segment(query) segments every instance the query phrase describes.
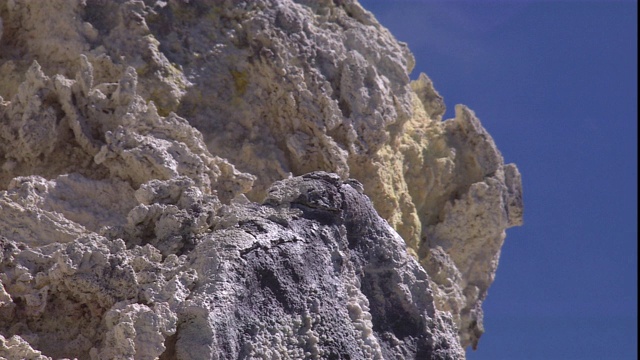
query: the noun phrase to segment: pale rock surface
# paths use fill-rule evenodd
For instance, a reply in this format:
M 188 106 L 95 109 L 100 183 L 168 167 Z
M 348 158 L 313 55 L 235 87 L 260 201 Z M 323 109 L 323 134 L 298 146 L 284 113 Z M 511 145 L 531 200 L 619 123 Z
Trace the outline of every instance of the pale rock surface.
M 0 355 L 3 359 L 12 360 L 22 360 L 26 359 L 35 360 L 49 360 L 52 358 L 41 355 L 41 352 L 33 349 L 26 341 L 19 336 L 14 336 L 8 339 L 4 338 L 4 336 L 0 335 Z
M 506 228 L 522 224 L 522 193 L 520 175 L 515 165 L 507 164 L 472 111 L 459 104 L 455 118 L 444 121 L 445 103 L 424 73 L 411 83 L 412 54 L 356 2 L 268 0 L 246 1 L 53 1 L 0 0 L 0 232 L 3 248 L 0 279 L 0 356 L 8 358 L 191 358 L 197 352 L 207 358 L 249 356 L 296 358 L 335 351 L 357 358 L 417 357 L 423 349 L 436 358 L 464 358 L 460 347 L 476 346 L 483 329 L 481 305 L 495 276 Z M 349 187 L 368 195 L 377 211 L 401 237 L 426 273 L 407 258 L 394 235 L 372 214 L 365 198 L 336 207 L 334 198 L 357 197 Z M 411 332 L 389 325 L 385 305 L 400 303 Z M 339 179 L 326 174 L 291 179 L 317 169 L 338 174 Z M 367 221 L 375 223 L 376 235 L 357 232 Z M 381 266 L 389 277 L 380 281 L 374 267 Z M 346 225 L 344 215 L 359 220 L 361 225 Z M 298 203 L 308 193 L 318 194 L 314 201 Z M 279 311 L 271 314 L 262 302 L 271 302 Z M 326 296 L 331 285 L 341 301 Z M 355 232 L 359 245 L 347 249 Z M 311 233 L 311 229 L 331 232 L 332 236 Z M 334 337 L 326 326 L 342 329 Z M 459 344 L 451 341 L 451 332 L 457 332 Z M 358 346 L 345 348 L 348 339 Z

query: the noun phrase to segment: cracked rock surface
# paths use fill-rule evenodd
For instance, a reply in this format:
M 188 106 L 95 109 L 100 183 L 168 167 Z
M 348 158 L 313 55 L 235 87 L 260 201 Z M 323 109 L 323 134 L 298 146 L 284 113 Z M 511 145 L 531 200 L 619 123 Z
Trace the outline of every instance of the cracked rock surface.
M 44 1 L 0 0 L 0 347 L 0 357 L 11 359 L 76 358 L 80 359 L 303 358 L 334 359 L 409 358 L 464 358 L 463 347 L 476 346 L 483 331 L 482 303 L 495 276 L 506 228 L 523 224 L 521 175 L 514 164 L 505 164 L 493 140 L 470 109 L 457 104 L 454 119 L 443 120 L 444 102 L 425 73 L 410 81 L 414 60 L 406 44 L 400 43 L 355 1 L 299 0 L 216 1 L 192 0 Z

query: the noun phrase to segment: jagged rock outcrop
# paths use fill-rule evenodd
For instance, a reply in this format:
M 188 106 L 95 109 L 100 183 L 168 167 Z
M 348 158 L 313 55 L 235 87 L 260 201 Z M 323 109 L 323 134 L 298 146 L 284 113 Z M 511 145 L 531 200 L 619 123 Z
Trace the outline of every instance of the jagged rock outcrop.
M 521 176 L 514 164 L 505 165 L 496 145 L 470 109 L 457 105 L 455 118 L 443 121 L 444 102 L 424 73 L 411 83 L 412 54 L 356 2 L 265 0 L 243 2 L 99 0 L 0 1 L 0 234 L 3 246 L 0 282 L 0 356 L 12 358 L 63 357 L 96 358 L 190 358 L 197 353 L 206 358 L 286 355 L 293 358 L 342 354 L 357 358 L 430 356 L 444 358 L 464 358 L 460 347 L 475 346 L 483 331 L 481 305 L 494 278 L 506 228 L 522 224 Z M 396 235 L 377 218 L 363 196 L 354 194 L 355 187 L 368 196 L 377 212 L 400 235 L 419 264 L 408 258 Z M 325 174 L 292 177 L 319 170 L 337 174 L 338 178 Z M 404 319 L 402 324 L 391 324 L 390 315 Z
M 16 357 L 31 351 L 24 341 L 53 358 L 70 357 L 103 359 L 126 358 L 209 359 L 265 358 L 374 359 L 392 358 L 449 359 L 464 357 L 450 316 L 435 309 L 427 273 L 406 251 L 402 239 L 376 212 L 369 200 L 357 188 L 356 181 L 342 182 L 336 174 L 317 172 L 276 183 L 271 189 L 264 205 L 238 200 L 221 208 L 211 220 L 212 232 L 202 235 L 188 255 L 163 254 L 152 244 L 130 247 L 125 242 L 93 234 L 78 237 L 72 241 L 38 246 L 2 239 L 2 328 L 3 335 L 10 338 L 0 350 L 2 356 Z
M 218 349 L 229 349 L 233 358 L 318 358 L 322 359 L 459 358 L 464 356 L 451 320 L 445 313 L 436 311 L 426 272 L 405 250 L 404 242 L 386 222 L 377 215 L 369 200 L 354 187 L 355 180 L 343 183 L 336 174 L 317 172 L 275 183 L 269 191 L 264 205 L 238 204 L 223 208 L 214 233 L 195 248 L 191 267 L 208 280 L 201 282 L 184 307 L 182 317 L 193 320 L 179 328 L 175 354 L 182 358 L 197 357 L 202 351 L 203 343 L 207 344 L 212 358 Z

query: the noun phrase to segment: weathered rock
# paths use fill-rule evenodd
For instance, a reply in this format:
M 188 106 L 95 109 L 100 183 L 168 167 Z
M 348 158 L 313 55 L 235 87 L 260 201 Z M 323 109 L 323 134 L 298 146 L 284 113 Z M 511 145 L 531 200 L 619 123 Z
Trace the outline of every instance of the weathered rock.
M 212 357 L 222 349 L 226 350 L 224 358 L 267 358 L 372 359 L 415 358 L 419 359 L 462 358 L 464 354 L 458 342 L 455 327 L 447 314 L 436 310 L 426 272 L 405 250 L 404 242 L 374 210 L 368 198 L 333 174 L 313 173 L 277 183 L 271 189 L 264 205 L 233 205 L 222 209 L 218 224 L 226 224 L 204 239 L 192 253 L 190 266 L 198 271 L 200 280 L 179 316 L 185 320 L 178 327 L 175 353 L 179 358 Z
M 184 302 L 197 277 L 195 271 L 184 268 L 185 258 L 172 255 L 165 258 L 151 245 L 127 249 L 123 240 L 111 240 L 95 235 L 88 235 L 66 244 L 59 243 L 37 247 L 32 247 L 3 238 L 1 242 L 3 254 L 0 279 L 3 285 L 1 296 L 6 299 L 0 308 L 0 327 L 3 335 L 18 344 L 22 339 L 45 355 L 55 358 L 69 357 L 110 359 L 117 358 L 156 358 L 163 353 L 165 338 L 175 333 L 177 323 L 176 308 Z M 17 357 L 9 345 L 8 349 L 0 349 L 0 356 Z
M 408 75 L 415 62 L 405 44 L 400 43 L 356 2 L 268 0 L 243 2 L 100 0 L 0 1 L 0 233 L 4 244 L 0 290 L 0 356 L 11 358 L 46 356 L 165 358 L 191 356 L 195 351 L 234 357 L 276 351 L 296 358 L 303 352 L 349 354 L 353 358 L 422 356 L 421 351 L 444 357 L 464 357 L 449 335 L 456 330 L 461 347 L 475 346 L 483 331 L 481 305 L 494 278 L 506 228 L 522 224 L 522 192 L 519 172 L 513 163 L 506 166 L 494 143 L 470 109 L 457 105 L 455 118 L 443 121 L 444 102 L 424 73 L 411 83 Z M 399 234 L 427 274 L 407 259 L 396 238 L 352 188 L 369 196 L 377 213 Z M 339 178 L 319 174 L 292 178 L 318 169 L 338 174 Z M 345 310 L 326 291 L 352 304 Z M 389 323 L 392 314 L 407 320 L 400 326 Z M 332 236 L 313 233 L 310 229 L 323 229 Z M 68 315 L 60 326 L 54 320 Z
M 199 237 L 192 251 L 179 257 L 173 254 L 164 257 L 151 245 L 127 247 L 123 241 L 89 234 L 67 243 L 31 246 L 2 238 L 3 259 L 0 265 L 2 285 L 1 332 L 15 344 L 2 349 L 10 357 L 30 349 L 20 338 L 47 356 L 106 359 L 119 358 L 257 358 L 390 358 L 451 359 L 465 357 L 449 314 L 436 310 L 427 272 L 406 252 L 403 240 L 377 213 L 366 196 L 348 182 L 343 183 L 336 174 L 313 173 L 274 184 L 264 205 L 247 202 L 222 207 L 212 222 L 213 232 Z

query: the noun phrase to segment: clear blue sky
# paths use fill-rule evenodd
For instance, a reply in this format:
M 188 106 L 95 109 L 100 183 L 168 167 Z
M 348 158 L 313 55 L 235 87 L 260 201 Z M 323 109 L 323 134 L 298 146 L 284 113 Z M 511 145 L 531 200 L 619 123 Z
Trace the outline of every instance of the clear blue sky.
M 468 350 L 468 359 L 637 359 L 637 68 L 637 3 L 633 1 L 457 1 L 360 0 L 361 4 L 400 40 L 408 43 L 418 62 L 411 79 L 424 71 L 433 81 L 448 106 L 446 118 L 452 117 L 455 103 L 464 103 L 474 110 L 497 144 L 507 162 L 516 162 L 523 176 L 525 214 L 523 227 L 508 229 L 496 278 L 485 303 L 485 331 L 477 351 Z

